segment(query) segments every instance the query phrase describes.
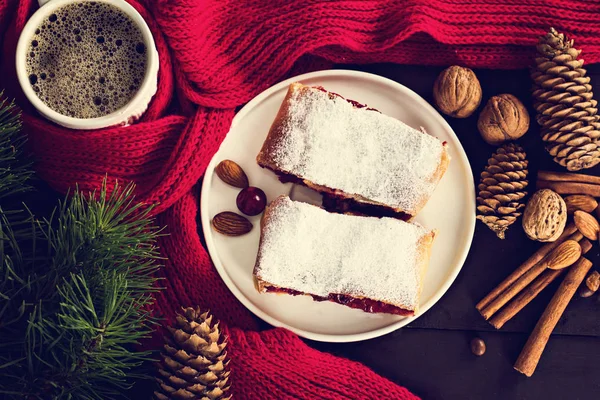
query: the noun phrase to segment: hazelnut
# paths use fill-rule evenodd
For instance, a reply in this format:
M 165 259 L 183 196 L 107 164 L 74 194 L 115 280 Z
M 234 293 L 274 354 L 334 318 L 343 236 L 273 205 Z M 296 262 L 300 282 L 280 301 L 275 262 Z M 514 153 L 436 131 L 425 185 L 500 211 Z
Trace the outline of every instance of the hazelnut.
M 567 208 L 565 203 L 561 196 L 549 189 L 541 189 L 534 193 L 527 204 L 523 214 L 522 226 L 526 234 L 530 239 L 542 242 L 552 242 L 558 239 L 565 227 L 567 218 Z
M 579 296 L 583 298 L 587 298 L 590 297 L 595 294 L 595 292 L 589 289 L 587 286 L 584 285 L 580 287 L 578 291 Z
M 477 356 L 481 356 L 485 353 L 486 349 L 486 345 L 484 341 L 480 338 L 476 337 L 471 340 L 470 345 L 472 353 Z
M 500 95 L 491 97 L 480 114 L 477 126 L 479 131 L 486 142 L 492 145 L 499 145 L 504 142 L 517 139 L 521 137 L 527 132 L 530 122 L 530 118 L 527 110 L 521 101 L 511 94 L 502 94 Z
M 470 116 L 477 108 L 481 102 L 482 90 L 479 82 L 475 74 L 471 69 L 458 66 L 451 66 L 440 73 L 435 83 L 433 94 L 436 105 L 444 114 L 457 118 L 465 118 Z
M 597 271 L 592 271 L 587 277 L 585 282 L 585 286 L 591 291 L 595 293 L 600 287 L 600 273 Z

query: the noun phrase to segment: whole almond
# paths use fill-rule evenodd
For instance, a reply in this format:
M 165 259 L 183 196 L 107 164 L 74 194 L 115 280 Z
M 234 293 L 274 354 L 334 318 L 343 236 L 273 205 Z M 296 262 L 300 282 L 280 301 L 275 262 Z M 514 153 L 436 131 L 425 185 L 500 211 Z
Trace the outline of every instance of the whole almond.
M 583 211 L 579 210 L 574 212 L 574 221 L 577 228 L 582 235 L 589 239 L 594 241 L 598 239 L 598 234 L 600 231 L 600 225 L 596 219 L 590 214 Z
M 565 197 L 564 200 L 566 204 L 568 214 L 572 214 L 578 210 L 584 211 L 590 213 L 596 209 L 599 203 L 592 197 L 587 195 L 571 195 Z
M 224 182 L 235 187 L 241 188 L 245 188 L 249 186 L 249 182 L 247 176 L 243 170 L 238 164 L 231 160 L 224 160 L 219 163 L 215 169 L 217 176 Z
M 251 231 L 253 227 L 252 223 L 248 219 L 241 215 L 227 211 L 218 214 L 213 217 L 212 224 L 213 228 L 218 232 L 224 235 L 231 236 L 238 236 L 243 235 Z
M 552 251 L 545 259 L 545 262 L 548 268 L 557 270 L 565 268 L 575 263 L 580 257 L 582 253 L 581 247 L 577 241 L 573 240 L 566 240 Z

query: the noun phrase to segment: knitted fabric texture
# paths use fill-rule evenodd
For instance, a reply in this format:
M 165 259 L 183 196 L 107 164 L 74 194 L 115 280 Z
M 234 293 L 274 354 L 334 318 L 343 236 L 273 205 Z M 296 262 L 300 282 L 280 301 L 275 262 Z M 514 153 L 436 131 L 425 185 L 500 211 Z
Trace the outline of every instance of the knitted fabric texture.
M 106 174 L 110 180 L 136 181 L 139 200 L 157 204 L 158 223 L 166 226 L 169 234 L 160 240 L 161 251 L 168 259 L 161 273 L 165 289 L 157 295 L 156 313 L 170 319 L 183 306 L 199 305 L 210 310 L 230 328 L 234 398 L 247 399 L 377 398 L 383 392 L 386 398 L 403 399 L 414 398 L 408 391 L 378 376 L 364 366 L 311 349 L 290 332 L 280 329 L 257 332 L 258 322 L 229 292 L 215 271 L 197 233 L 197 192 L 194 187 L 228 130 L 236 108 L 279 80 L 304 72 L 329 68 L 335 63 L 362 63 L 385 62 L 430 65 L 456 64 L 482 68 L 524 68 L 532 62 L 538 37 L 552 26 L 576 39 L 588 63 L 600 61 L 600 3 L 587 1 L 511 0 L 496 6 L 485 0 L 330 1 L 314 0 L 285 1 L 233 0 L 128 0 L 146 20 L 154 36 L 160 58 L 159 89 L 142 120 L 133 125 L 86 132 L 63 129 L 40 117 L 26 100 L 17 85 L 14 58 L 17 40 L 29 16 L 38 8 L 36 0 L 4 0 L 0 2 L 0 86 L 22 106 L 24 123 L 39 176 L 61 193 L 78 184 L 84 190 L 97 188 Z

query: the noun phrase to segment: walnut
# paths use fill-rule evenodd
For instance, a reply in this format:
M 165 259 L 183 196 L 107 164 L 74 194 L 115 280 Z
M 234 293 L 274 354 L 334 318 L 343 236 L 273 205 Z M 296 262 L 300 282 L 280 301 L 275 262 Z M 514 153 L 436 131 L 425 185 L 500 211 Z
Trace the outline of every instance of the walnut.
M 444 114 L 457 118 L 465 118 L 470 116 L 477 108 L 480 104 L 482 95 L 482 90 L 479 82 L 475 74 L 471 69 L 458 66 L 451 66 L 440 73 L 435 83 L 433 94 L 436 105 Z
M 480 114 L 477 126 L 484 140 L 491 145 L 499 145 L 506 141 L 515 140 L 521 137 L 527 132 L 530 122 L 530 118 L 527 110 L 521 101 L 511 94 L 503 94 L 491 97 Z
M 562 197 L 555 192 L 549 189 L 542 189 L 535 192 L 527 204 L 523 216 L 522 225 L 526 234 L 530 239 L 542 242 L 553 242 L 561 235 L 565 227 L 567 218 L 567 212 L 566 205 Z

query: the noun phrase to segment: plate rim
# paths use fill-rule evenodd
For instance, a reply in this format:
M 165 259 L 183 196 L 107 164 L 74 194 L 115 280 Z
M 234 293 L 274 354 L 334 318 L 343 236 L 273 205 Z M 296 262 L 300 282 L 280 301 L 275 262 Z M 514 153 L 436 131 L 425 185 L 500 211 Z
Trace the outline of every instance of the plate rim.
M 320 342 L 341 343 L 353 342 L 371 339 L 385 335 L 405 326 L 423 315 L 437 303 L 446 293 L 455 281 L 463 267 L 470 251 L 474 235 L 476 219 L 474 210 L 471 216 L 468 222 L 468 236 L 466 246 L 458 256 L 457 266 L 451 271 L 441 287 L 435 293 L 431 299 L 421 307 L 417 315 L 401 319 L 386 326 L 366 332 L 349 334 L 330 334 L 318 333 L 300 329 L 280 321 L 259 308 L 248 298 L 241 291 L 233 281 L 219 258 L 212 236 L 205 234 L 211 229 L 210 219 L 207 215 L 208 205 L 207 194 L 214 176 L 213 172 L 220 154 L 224 139 L 208 165 L 205 172 L 200 195 L 200 218 L 203 231 L 210 258 L 220 277 L 231 292 L 242 305 L 255 315 L 272 326 L 284 328 L 289 330 L 304 338 Z M 433 106 L 418 94 L 409 88 L 393 80 L 374 74 L 360 71 L 341 69 L 334 69 L 307 73 L 295 76 L 274 84 L 249 101 L 234 117 L 226 137 L 240 120 L 258 104 L 275 92 L 295 82 L 311 79 L 334 76 L 371 79 L 380 83 L 394 86 L 401 91 L 407 94 L 432 114 L 447 130 L 460 146 L 455 148 L 457 155 L 465 164 L 469 173 L 467 177 L 468 193 L 473 211 L 476 207 L 475 190 L 472 168 L 461 142 L 452 128 Z M 215 261 L 213 254 L 217 256 Z

